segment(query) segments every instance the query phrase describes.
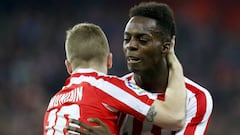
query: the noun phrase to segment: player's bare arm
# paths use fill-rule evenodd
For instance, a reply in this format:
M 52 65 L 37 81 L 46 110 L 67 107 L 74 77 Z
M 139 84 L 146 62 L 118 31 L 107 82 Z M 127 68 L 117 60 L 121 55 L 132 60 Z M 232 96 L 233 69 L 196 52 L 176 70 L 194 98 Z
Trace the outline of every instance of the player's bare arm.
M 154 101 L 154 102 L 149 111 L 147 116 L 147 120 L 152 122 L 157 125 L 163 128 L 165 128 L 173 130 L 178 130 L 182 128 L 184 124 L 185 116 L 185 107 L 186 93 L 184 80 L 183 71 L 182 67 L 175 54 L 174 48 L 175 42 L 175 36 L 171 39 L 170 50 L 167 56 L 167 60 L 169 68 L 169 73 L 168 84 L 165 95 L 165 100 L 164 102 L 160 101 Z
M 169 70 L 169 79 L 165 97 L 167 99 L 164 101 L 160 101 L 156 100 L 150 108 L 146 119 L 151 122 L 159 126 L 173 130 L 179 130 L 183 126 L 185 118 L 185 101 L 186 97 L 184 80 L 183 75 L 182 67 L 177 58 L 174 52 L 174 50 L 175 38 L 173 38 L 170 46 L 170 50 L 167 60 L 168 58 Z M 111 135 L 106 125 L 100 121 L 98 123 L 99 126 L 89 126 L 85 124 L 82 122 L 77 121 L 73 121 L 73 123 L 74 123 L 81 126 L 85 128 L 85 130 L 83 130 L 75 128 L 68 128 L 68 130 L 73 131 L 87 135 L 89 132 L 93 132 L 97 134 L 96 135 L 100 134 Z

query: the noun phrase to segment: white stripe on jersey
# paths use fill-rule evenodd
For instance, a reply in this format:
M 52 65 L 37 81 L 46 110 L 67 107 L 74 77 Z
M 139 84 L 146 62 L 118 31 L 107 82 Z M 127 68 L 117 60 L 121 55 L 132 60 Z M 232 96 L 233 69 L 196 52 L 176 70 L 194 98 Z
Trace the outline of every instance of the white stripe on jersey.
M 200 123 L 196 125 L 193 125 L 189 128 L 195 127 L 194 132 L 194 133 L 190 135 L 204 135 L 204 133 L 206 130 L 208 125 L 207 125 L 212 112 L 213 107 L 213 103 L 212 98 L 208 90 L 206 89 L 194 82 L 185 77 L 185 83 L 191 85 L 197 89 L 196 93 L 193 91 L 189 89 L 187 89 L 187 95 L 186 110 L 187 108 L 186 120 L 183 128 L 179 131 L 174 134 L 176 135 L 180 135 L 187 134 L 189 134 L 184 132 L 188 131 L 187 125 L 188 127 L 190 122 L 197 114 L 198 116 L 197 111 L 198 107 L 203 108 L 198 105 L 202 104 L 200 103 L 197 104 L 197 99 L 198 101 L 196 94 L 199 92 L 203 94 L 206 98 L 206 106 L 204 107 L 206 110 L 204 113 L 203 119 L 200 121 L 196 121 Z M 133 83 L 135 83 L 132 72 L 131 74 L 128 74 L 121 78 L 130 80 Z M 150 127 L 146 125 L 149 124 L 144 121 L 143 124 L 143 128 L 141 132 L 142 135 L 145 133 L 143 132 L 148 132 L 147 135 L 151 129 L 145 129 L 144 126 Z M 130 131 L 130 135 L 131 134 L 132 128 L 131 128 L 132 126 L 126 124 L 126 122 L 124 122 L 122 128 L 126 127 L 125 126 L 129 128 L 122 131 Z M 129 118 L 128 123 L 132 124 L 132 119 L 130 120 Z M 201 97 L 200 101 L 202 99 Z M 151 126 L 153 125 L 151 124 L 150 124 Z
M 213 105 L 212 100 L 212 98 L 210 94 L 206 89 L 194 82 L 185 77 L 185 81 L 186 83 L 191 85 L 197 88 L 198 90 L 203 92 L 206 97 L 206 110 L 204 114 L 204 116 L 201 122 L 197 125 L 195 131 L 194 129 L 194 134 L 199 135 L 203 135 L 206 129 L 210 115 L 211 115 Z M 184 134 L 186 129 L 188 125 L 187 123 L 190 123 L 191 119 L 197 115 L 197 99 L 195 95 L 191 90 L 187 90 L 187 99 L 188 99 L 186 103 L 187 114 L 185 122 L 184 128 L 177 132 L 176 133 L 175 135 L 182 135 Z
M 187 95 L 186 108 L 187 112 L 186 113 L 186 117 L 184 126 L 180 131 L 176 132 L 176 134 L 174 135 L 184 135 L 184 133 L 188 125 L 187 123 L 191 123 L 190 122 L 195 115 L 196 117 L 197 109 L 197 105 L 196 101 L 197 101 L 195 97 L 195 94 L 188 90 L 187 91 Z
M 102 79 L 103 78 L 97 79 L 95 77 L 85 76 L 81 76 L 79 77 L 72 77 L 70 80 L 70 82 L 66 87 L 72 86 L 70 85 L 74 84 L 78 84 L 82 82 L 87 82 L 91 85 L 95 87 L 113 97 L 119 101 L 129 106 L 143 115 L 146 116 L 147 113 L 150 107 L 150 106 L 144 103 L 140 100 L 135 97 L 122 89 L 120 87 L 113 84 L 109 82 Z M 136 106 L 137 105 L 139 106 Z
M 207 92 L 208 94 L 208 91 L 203 87 L 189 79 L 185 77 L 184 79 L 185 83 L 191 84 L 192 85 L 205 93 Z
M 203 118 L 203 120 L 208 120 L 210 115 L 211 115 L 211 114 L 213 107 L 213 102 L 212 97 L 208 90 L 202 87 L 196 83 L 186 78 L 185 77 L 185 81 L 190 84 L 196 87 L 201 91 L 204 92 L 205 96 L 206 96 L 206 100 L 207 104 L 205 105 L 207 105 L 206 110 L 207 114 L 206 112 Z
M 201 135 L 203 135 L 207 126 L 208 122 L 209 119 L 212 112 L 213 107 L 213 103 L 212 98 L 208 90 L 204 88 L 196 83 L 187 78 L 185 78 L 185 82 L 189 84 L 194 86 L 194 87 L 198 88 L 198 90 L 202 91 L 204 94 L 206 98 L 206 110 L 204 114 L 203 118 L 201 122 L 202 123 L 197 126 L 196 125 L 195 133 Z M 196 103 L 196 98 L 195 98 L 190 102 L 192 102 L 196 105 L 188 105 L 190 106 L 194 106 L 198 105 Z M 196 106 L 194 111 L 196 115 L 197 109 L 196 111 L 197 107 Z M 193 93 L 191 93 L 191 95 L 196 95 Z M 188 92 L 190 93 L 191 91 L 189 90 Z M 193 116 L 195 116 L 194 114 Z M 176 135 L 178 135 L 177 133 Z

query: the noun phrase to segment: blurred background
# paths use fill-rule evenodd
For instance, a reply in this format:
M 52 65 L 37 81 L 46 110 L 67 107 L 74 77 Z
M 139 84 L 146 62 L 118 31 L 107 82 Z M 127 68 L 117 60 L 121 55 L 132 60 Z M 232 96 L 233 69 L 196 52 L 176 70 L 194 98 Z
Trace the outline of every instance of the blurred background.
M 131 6 L 140 2 L 140 0 L 80 0 L 73 1 L 69 0 L 46 0 L 36 1 L 2 0 L 0 3 L 0 135 L 42 135 L 43 116 L 51 96 L 61 88 L 65 80 L 68 75 L 64 65 L 65 55 L 64 51 L 65 31 L 74 25 L 80 22 L 91 22 L 100 25 L 107 35 L 109 40 L 111 49 L 114 55 L 114 62 L 109 74 L 115 74 L 121 76 L 128 72 L 122 51 L 123 31 L 128 18 L 128 11 Z M 158 0 L 156 1 L 168 3 L 175 13 L 177 28 L 177 40 L 176 51 L 184 67 L 185 75 L 208 89 L 212 94 L 214 101 L 214 112 L 209 126 L 208 135 L 239 135 L 240 117 L 240 14 L 240 0 L 159 0 Z

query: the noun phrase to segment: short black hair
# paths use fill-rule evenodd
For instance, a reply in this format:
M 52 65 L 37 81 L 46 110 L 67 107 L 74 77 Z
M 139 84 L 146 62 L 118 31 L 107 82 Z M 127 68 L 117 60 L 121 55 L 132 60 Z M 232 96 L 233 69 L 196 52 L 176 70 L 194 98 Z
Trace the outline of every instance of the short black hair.
M 164 3 L 150 2 L 141 2 L 140 4 L 136 5 L 130 9 L 129 13 L 129 17 L 140 16 L 151 18 L 156 20 L 160 30 L 161 30 L 163 35 L 168 37 L 167 40 L 171 39 L 173 35 L 176 35 L 176 25 L 173 11 L 168 5 Z

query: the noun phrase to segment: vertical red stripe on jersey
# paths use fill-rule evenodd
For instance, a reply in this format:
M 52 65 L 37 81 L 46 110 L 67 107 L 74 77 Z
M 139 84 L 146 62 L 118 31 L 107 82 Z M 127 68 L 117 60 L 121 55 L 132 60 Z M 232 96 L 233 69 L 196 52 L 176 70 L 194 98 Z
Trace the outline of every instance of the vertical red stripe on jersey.
M 137 119 L 135 117 L 133 120 L 133 125 L 132 134 L 130 135 L 140 135 L 142 131 L 143 125 L 143 123 Z
M 196 101 L 197 105 L 196 116 L 192 118 L 191 122 L 190 122 L 186 128 L 185 133 L 184 131 L 184 135 L 194 134 L 195 130 L 196 130 L 197 124 L 199 124 L 202 120 L 206 111 L 206 97 L 204 93 L 205 92 L 203 92 L 197 88 L 192 85 L 188 84 L 186 84 L 187 89 L 188 89 L 194 93 L 195 93 Z M 190 126 L 190 125 L 194 125 L 195 126 Z

